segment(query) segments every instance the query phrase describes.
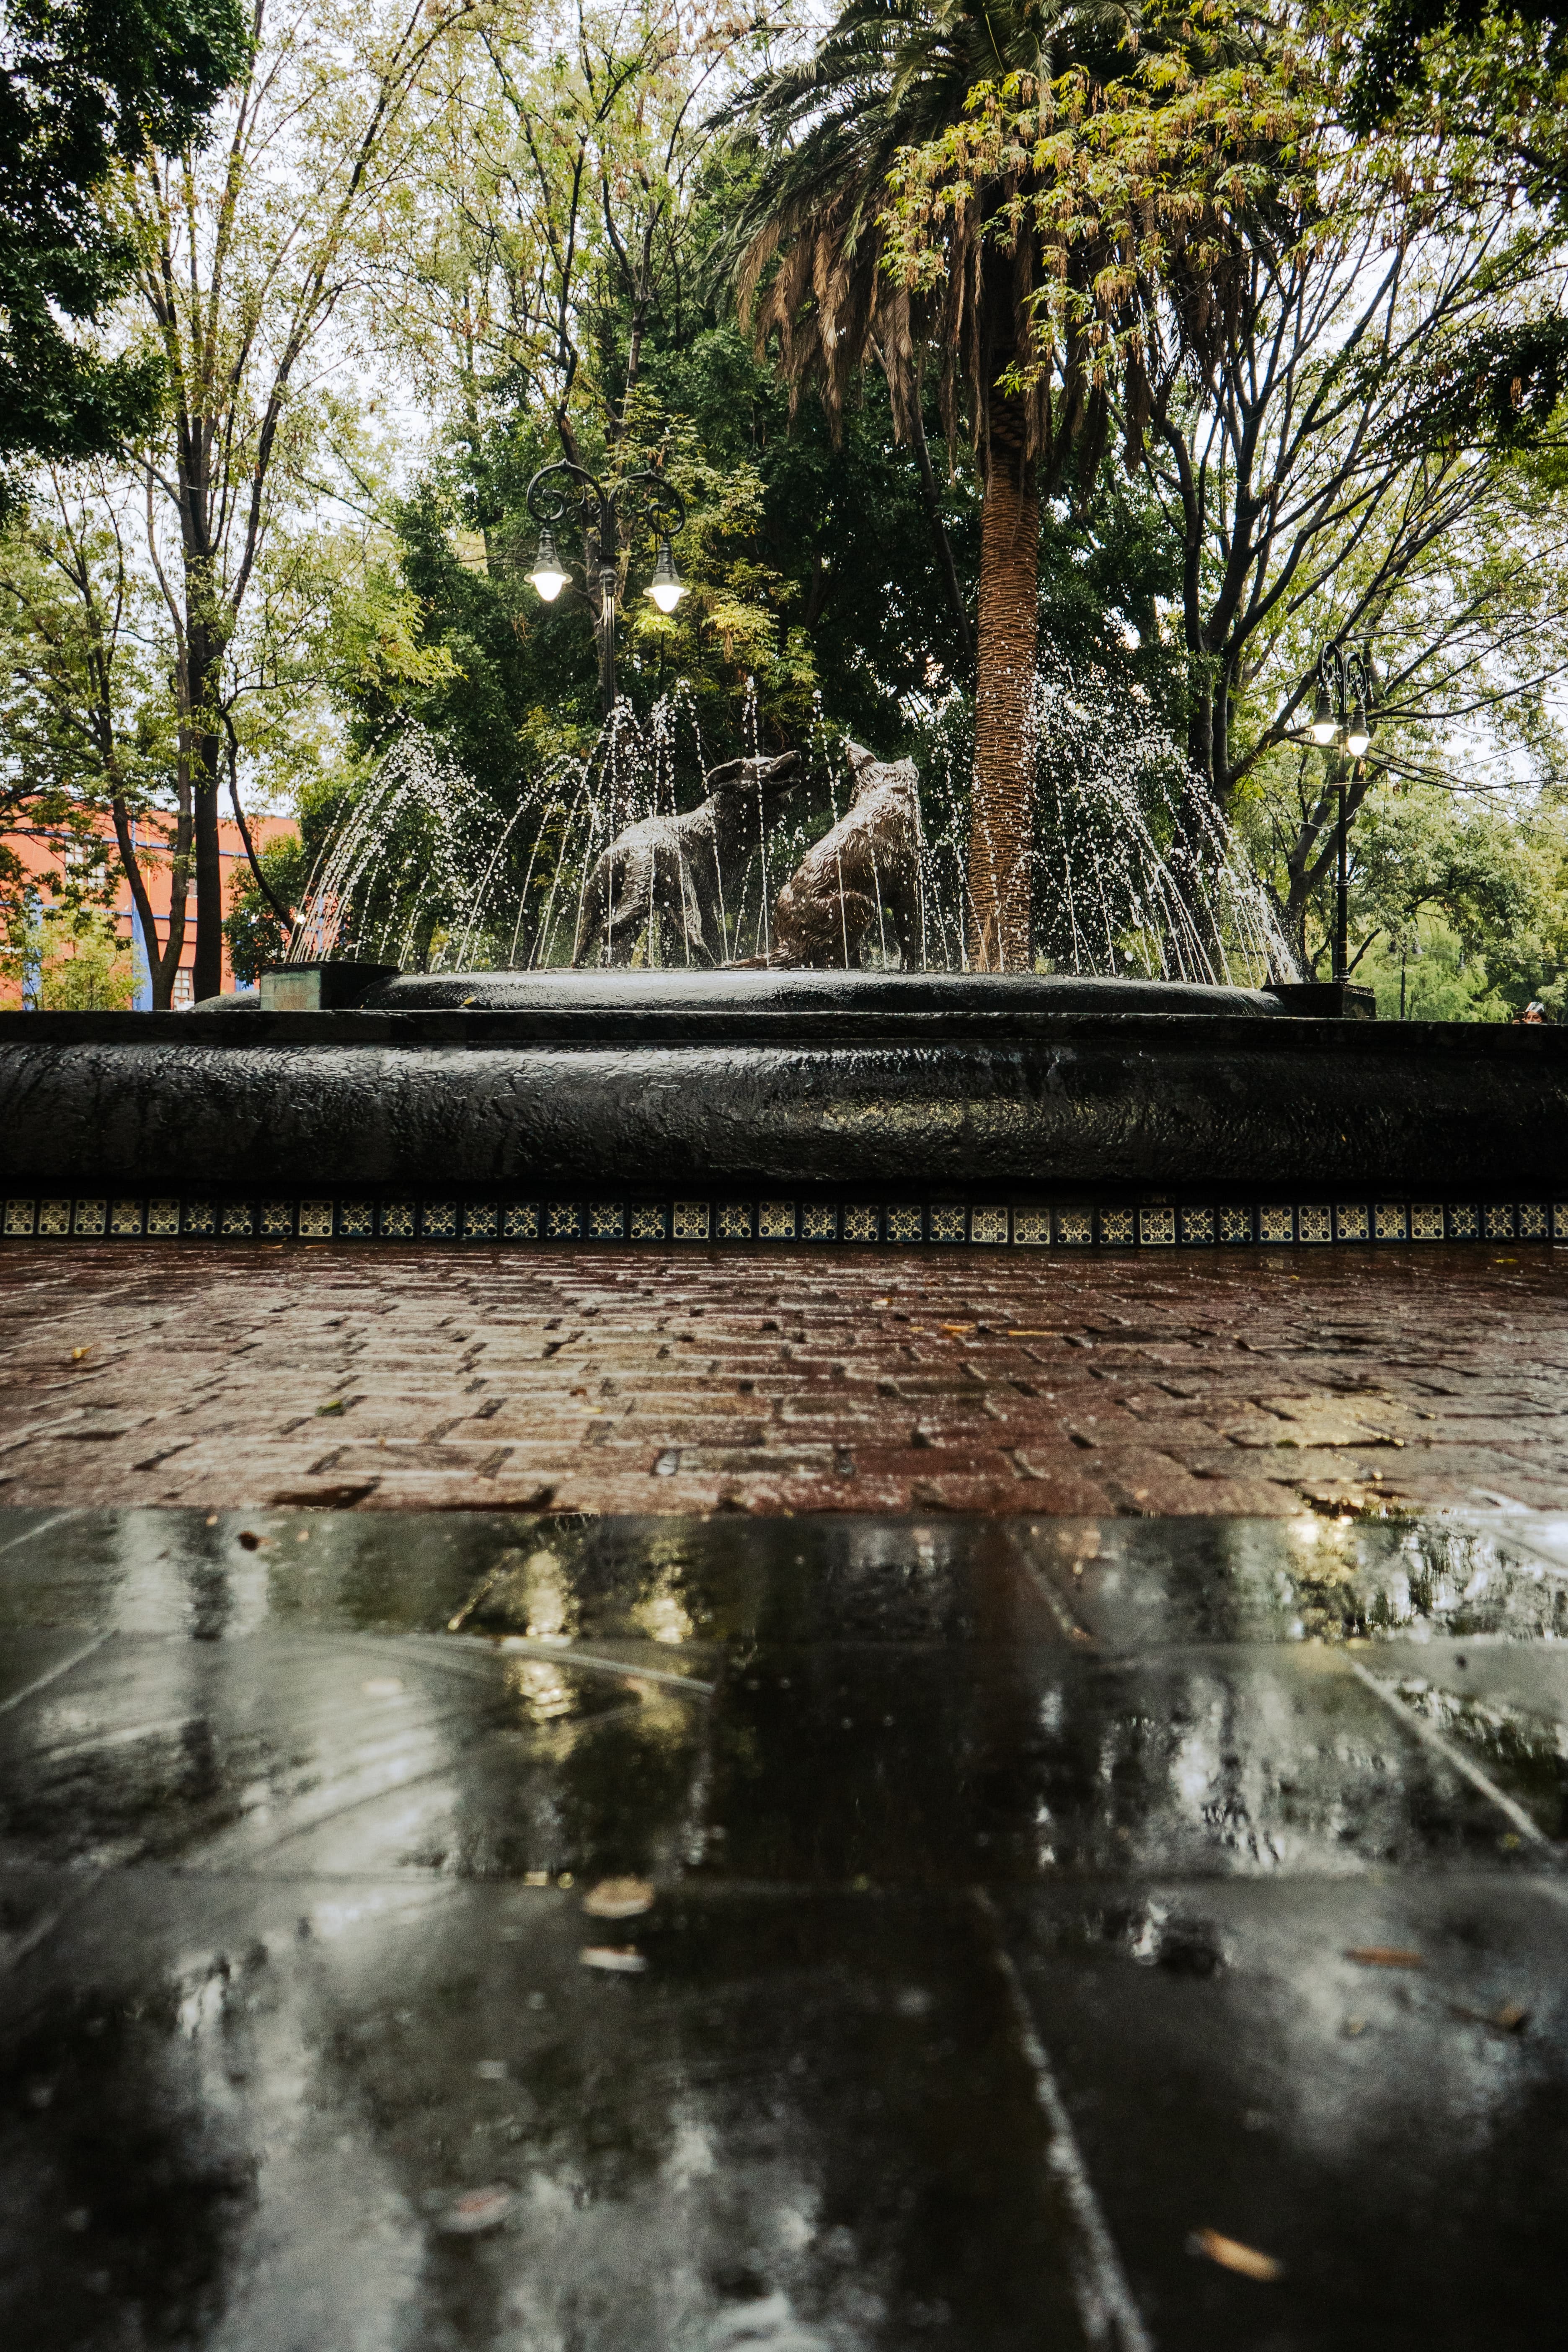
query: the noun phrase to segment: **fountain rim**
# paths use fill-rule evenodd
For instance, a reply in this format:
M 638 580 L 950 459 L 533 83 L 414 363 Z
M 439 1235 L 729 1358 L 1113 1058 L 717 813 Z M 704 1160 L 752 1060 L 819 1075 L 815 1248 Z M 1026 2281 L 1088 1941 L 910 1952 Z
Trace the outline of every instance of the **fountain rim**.
M 312 1049 L 334 1061 L 368 1053 L 498 1055 L 533 1052 L 624 1056 L 672 1049 L 696 1054 L 794 1057 L 849 1053 L 892 1064 L 902 1055 L 981 1056 L 1013 1051 L 1072 1056 L 1101 1045 L 1179 1059 L 1289 1061 L 1303 1055 L 1392 1062 L 1542 1059 L 1550 1066 L 1568 1056 L 1568 1028 L 1477 1023 L 1388 1023 L 1288 1015 L 996 1010 L 966 1013 L 867 1009 L 651 1009 L 644 1003 L 615 1015 L 599 1007 L 576 1011 L 453 1009 L 222 1013 L 0 1013 L 0 1046 L 7 1057 L 32 1048 L 51 1055 L 86 1047 L 112 1047 L 133 1067 L 144 1055 L 175 1055 L 191 1068 L 206 1054 L 240 1057 Z
M 794 967 L 565 968 L 513 971 L 406 973 L 372 984 L 357 1008 L 368 1012 L 481 1011 L 531 1015 L 605 1015 L 615 1020 L 640 1011 L 655 1017 L 688 1013 L 715 1017 L 826 1013 L 868 1017 L 1077 1014 L 1193 1016 L 1229 1018 L 1279 1017 L 1284 1002 L 1269 990 L 1135 976 L 812 969 Z

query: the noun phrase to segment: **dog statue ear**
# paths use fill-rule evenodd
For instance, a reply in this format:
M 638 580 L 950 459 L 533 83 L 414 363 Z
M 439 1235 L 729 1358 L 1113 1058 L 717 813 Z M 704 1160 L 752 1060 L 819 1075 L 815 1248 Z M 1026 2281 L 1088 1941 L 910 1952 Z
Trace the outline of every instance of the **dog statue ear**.
M 709 772 L 704 780 L 706 793 L 710 797 L 719 793 L 744 787 L 752 790 L 779 783 L 800 767 L 800 753 L 795 749 L 773 757 L 734 760 Z

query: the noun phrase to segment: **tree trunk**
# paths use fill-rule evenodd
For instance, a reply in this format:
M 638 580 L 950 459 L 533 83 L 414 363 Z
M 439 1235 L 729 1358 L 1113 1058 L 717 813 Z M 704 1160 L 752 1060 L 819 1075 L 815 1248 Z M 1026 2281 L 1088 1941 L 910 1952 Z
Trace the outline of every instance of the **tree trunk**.
M 174 848 L 170 863 L 171 888 L 167 945 L 159 948 L 156 919 L 125 798 L 116 793 L 110 803 L 121 864 L 127 876 L 141 927 L 143 950 L 147 961 L 154 1012 L 171 1008 L 174 980 L 183 951 L 191 835 L 188 791 L 182 788 Z
M 1229 757 L 1229 732 L 1233 680 L 1228 656 L 1210 655 L 1201 636 L 1195 645 L 1188 632 L 1189 669 L 1194 684 L 1188 721 L 1188 760 L 1194 776 L 1201 782 L 1208 806 L 1218 817 L 1227 816 L 1232 791 L 1232 778 Z
M 193 800 L 196 918 L 192 992 L 195 1003 L 220 993 L 222 984 L 224 898 L 219 828 L 219 782 L 222 749 L 215 715 L 222 656 L 221 639 L 202 620 L 194 618 L 189 627 L 188 726 Z M 187 594 L 188 612 L 197 598 Z
M 196 904 L 196 933 L 193 973 L 193 998 L 196 1003 L 221 992 L 224 914 L 222 866 L 218 821 L 218 792 L 216 767 L 217 739 L 203 734 L 197 738 L 196 778 L 195 788 L 195 861 Z
M 974 772 L 969 855 L 972 961 L 980 970 L 1023 971 L 1032 967 L 1032 892 L 1035 801 L 1035 690 L 1037 637 L 1038 497 L 1033 466 L 1026 455 L 1023 403 L 993 392 L 981 522 Z

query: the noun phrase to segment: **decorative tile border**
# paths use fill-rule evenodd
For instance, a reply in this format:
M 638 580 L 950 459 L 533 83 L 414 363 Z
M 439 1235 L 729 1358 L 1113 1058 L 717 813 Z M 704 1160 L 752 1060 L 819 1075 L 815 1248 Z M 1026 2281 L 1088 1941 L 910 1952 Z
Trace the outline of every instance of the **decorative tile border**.
M 1231 1246 L 1536 1243 L 1568 1243 L 1568 1192 L 1561 1196 L 1513 1202 L 1348 1201 L 1326 1198 L 1287 1203 L 1031 1204 L 941 1201 L 926 1203 L 765 1198 L 574 1199 L 356 1192 L 243 1198 L 214 1192 L 144 1197 L 22 1192 L 5 1198 L 0 1237 L 118 1242 L 181 1237 L 233 1242 L 441 1243 L 457 1245 L 552 1243 L 942 1246 L 1138 1251 Z

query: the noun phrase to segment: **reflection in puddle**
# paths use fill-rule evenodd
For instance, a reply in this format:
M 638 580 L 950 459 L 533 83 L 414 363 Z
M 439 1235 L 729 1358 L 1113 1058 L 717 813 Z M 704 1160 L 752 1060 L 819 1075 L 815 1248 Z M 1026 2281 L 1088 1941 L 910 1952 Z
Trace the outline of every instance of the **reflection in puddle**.
M 576 1711 L 578 1694 L 568 1678 L 554 1665 L 531 1660 L 513 1658 L 507 1662 L 504 1672 L 505 1687 L 521 1701 L 522 1712 L 531 1723 L 551 1722 Z
M 1208 2294 L 1278 2295 L 1246 2316 L 1293 2345 L 1544 2344 L 1561 2319 L 1563 1886 L 1520 1808 L 1556 1839 L 1568 1821 L 1568 1566 L 1533 1526 L 1338 1521 L 444 1521 L 147 1515 L 60 1528 L 0 1586 L 24 1650 L 0 1714 L 0 1939 L 16 2002 L 0 2019 L 0 2326 L 34 2352 L 122 2352 L 132 2344 L 595 2352 L 994 2352 L 1082 2344 L 1061 2172 L 998 1962 L 1016 1969 L 1092 2179 L 1162 2296 L 1161 2342 L 1228 2343 Z M 1181 2252 L 1194 2228 L 1279 2252 L 1283 2280 L 1238 2287 Z M 1546 2325 L 1490 2324 L 1517 2279 L 1551 2295 Z M 1486 2318 L 1463 2322 L 1461 2266 L 1485 2282 Z
M 1426 1722 L 1474 1759 L 1490 1779 L 1519 1802 L 1547 1837 L 1560 1839 L 1568 1826 L 1568 1725 L 1493 1695 L 1483 1698 L 1455 1692 L 1420 1678 L 1405 1677 L 1394 1685 L 1401 1700 Z
M 1290 1521 L 1102 1522 L 1078 1528 L 1038 1523 L 1029 1530 L 1028 1548 L 1089 1633 L 1110 1647 L 1240 1640 L 1340 1643 L 1395 1638 L 1500 1635 L 1524 1641 L 1568 1640 L 1568 1570 L 1494 1528 L 1431 1520 L 1412 1525 L 1300 1519 Z

